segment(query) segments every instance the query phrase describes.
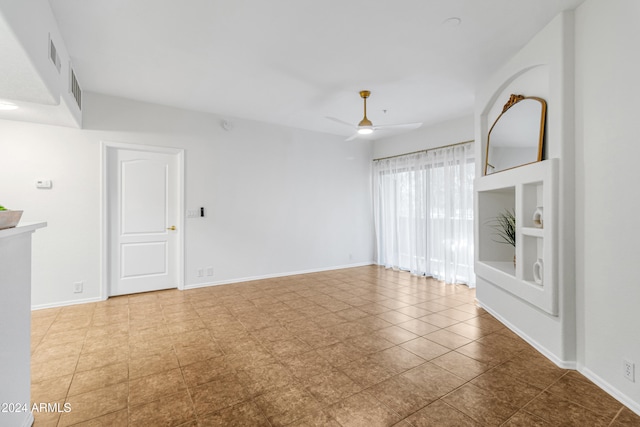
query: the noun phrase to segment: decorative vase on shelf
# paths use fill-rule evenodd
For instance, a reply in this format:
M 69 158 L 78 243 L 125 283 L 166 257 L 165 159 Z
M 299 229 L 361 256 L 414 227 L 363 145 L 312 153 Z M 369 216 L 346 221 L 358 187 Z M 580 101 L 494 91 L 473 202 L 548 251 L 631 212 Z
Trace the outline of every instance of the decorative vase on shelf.
M 538 206 L 535 210 L 533 216 L 533 225 L 538 228 L 543 228 L 543 208 L 542 206 Z
M 533 265 L 533 278 L 535 283 L 539 285 L 543 285 L 543 260 L 539 258 Z

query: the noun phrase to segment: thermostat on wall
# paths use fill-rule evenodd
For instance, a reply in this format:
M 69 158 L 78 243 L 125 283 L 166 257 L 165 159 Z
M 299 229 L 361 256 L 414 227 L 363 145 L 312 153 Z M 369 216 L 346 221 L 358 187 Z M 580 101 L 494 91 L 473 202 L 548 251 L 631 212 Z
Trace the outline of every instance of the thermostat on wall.
M 36 188 L 43 189 L 51 189 L 52 187 L 52 181 L 50 180 L 37 180 L 36 183 Z

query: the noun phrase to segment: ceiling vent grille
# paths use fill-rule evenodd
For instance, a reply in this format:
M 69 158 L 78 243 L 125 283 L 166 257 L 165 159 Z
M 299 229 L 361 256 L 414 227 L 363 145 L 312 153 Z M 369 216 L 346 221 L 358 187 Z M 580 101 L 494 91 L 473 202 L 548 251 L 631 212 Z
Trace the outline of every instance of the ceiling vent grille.
M 77 80 L 74 70 L 70 66 L 70 90 L 75 100 L 77 105 L 80 110 L 82 109 L 82 91 Z
M 60 58 L 58 54 L 57 49 L 50 36 L 49 37 L 49 56 L 52 62 L 56 67 L 56 68 L 59 74 L 60 73 L 61 67 L 61 63 Z

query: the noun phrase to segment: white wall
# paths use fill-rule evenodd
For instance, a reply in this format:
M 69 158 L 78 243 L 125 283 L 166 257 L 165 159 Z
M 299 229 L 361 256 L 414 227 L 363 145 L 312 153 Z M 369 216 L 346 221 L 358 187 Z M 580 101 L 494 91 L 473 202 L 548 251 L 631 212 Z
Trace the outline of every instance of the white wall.
M 638 264 L 640 233 L 637 216 L 640 211 L 640 193 L 637 188 L 640 178 L 640 152 L 637 103 L 640 98 L 640 57 L 637 52 L 640 39 L 640 3 L 636 0 L 587 0 L 576 12 L 576 187 L 577 201 L 576 212 L 578 307 L 578 361 L 583 371 L 637 412 L 640 413 L 640 285 Z M 636 383 L 622 378 L 622 358 L 636 362 Z
M 373 158 L 379 158 L 404 154 L 461 142 L 469 141 L 474 139 L 474 119 L 472 115 L 469 115 L 429 126 L 422 127 L 414 131 L 383 139 L 377 140 L 373 142 Z
M 186 209 L 206 208 L 206 218 L 186 218 L 185 242 L 185 281 L 187 286 L 229 282 L 252 278 L 370 263 L 373 257 L 373 231 L 370 194 L 371 143 L 358 140 L 346 142 L 340 137 L 242 120 L 232 120 L 234 127 L 230 132 L 222 129 L 219 117 L 95 94 L 85 94 L 84 130 L 0 120 L 0 203 L 10 208 L 25 210 L 24 221 L 45 220 L 49 226 L 34 237 L 33 291 L 32 305 L 43 306 L 96 299 L 100 296 L 101 218 L 100 141 L 110 141 L 184 148 L 186 161 Z M 52 179 L 52 190 L 37 190 L 34 185 L 36 179 Z M 210 266 L 214 268 L 214 277 L 196 278 L 196 269 Z M 84 294 L 73 294 L 72 283 L 84 280 Z

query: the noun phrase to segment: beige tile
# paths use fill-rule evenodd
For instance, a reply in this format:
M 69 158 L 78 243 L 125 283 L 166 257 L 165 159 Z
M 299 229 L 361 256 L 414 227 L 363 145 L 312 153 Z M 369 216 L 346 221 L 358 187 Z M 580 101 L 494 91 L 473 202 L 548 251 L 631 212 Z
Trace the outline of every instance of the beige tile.
M 523 410 L 520 410 L 510 418 L 502 425 L 505 427 L 551 427 L 552 424 L 542 419 Z
M 419 337 L 417 335 L 411 332 L 398 326 L 394 325 L 389 327 L 377 330 L 373 335 L 381 337 L 389 341 L 394 344 L 399 344 Z
M 72 396 L 99 389 L 116 384 L 128 381 L 128 365 L 125 361 L 120 363 L 109 365 L 91 370 L 87 371 L 77 372 L 74 374 L 73 379 L 69 388 L 68 395 Z
M 217 358 L 209 359 L 182 367 L 182 370 L 186 384 L 190 388 L 212 381 L 215 379 L 234 373 L 234 368 L 228 361 L 227 357 L 222 356 Z
M 301 386 L 293 385 L 271 391 L 259 396 L 255 400 L 256 403 L 267 417 L 270 423 L 274 426 L 282 426 L 287 425 L 310 414 L 315 413 L 321 409 L 321 405 Z
M 65 404 L 65 399 L 48 400 L 50 399 L 42 400 L 35 400 L 32 396 L 32 410 L 34 404 L 38 409 L 32 411 L 34 418 L 33 426 L 38 427 L 57 427 L 61 414 L 65 409 L 64 402 Z M 55 405 L 56 410 L 52 411 L 48 410 L 50 404 Z M 42 411 L 39 410 L 41 403 L 42 405 Z
M 391 371 L 392 373 L 397 374 L 415 367 L 425 362 L 425 360 L 410 351 L 398 346 L 397 346 L 375 353 L 369 356 L 369 359 Z
M 77 395 L 68 397 L 66 401 L 70 406 L 70 412 L 62 413 L 59 422 L 59 426 L 64 427 L 86 421 L 127 408 L 128 386 L 127 382 L 114 385 Z
M 337 403 L 329 407 L 327 411 L 341 426 L 346 427 L 385 427 L 400 421 L 401 416 L 392 411 L 372 396 L 365 392 L 361 392 Z
M 535 415 L 553 425 L 590 426 L 596 427 L 609 425 L 611 420 L 607 417 L 600 416 L 585 407 L 568 401 L 551 394 L 545 391 L 523 408 L 528 413 Z
M 233 426 L 272 427 L 266 417 L 254 402 L 249 401 L 200 417 L 198 427 L 224 427 Z
M 74 425 L 74 427 L 125 427 L 129 426 L 128 415 L 128 411 L 125 409 L 121 409 L 121 410 L 114 412 L 109 413 Z
M 424 338 L 437 343 L 450 349 L 454 349 L 470 343 L 472 340 L 452 332 L 445 330 L 440 330 L 423 336 Z
M 445 369 L 466 380 L 470 380 L 491 369 L 492 365 L 481 362 L 457 352 L 453 351 L 431 360 L 432 363 Z
M 329 361 L 320 356 L 316 351 L 312 351 L 300 354 L 280 359 L 292 373 L 299 379 L 307 379 L 326 371 L 332 370 L 332 366 Z
M 325 405 L 329 405 L 335 403 L 340 400 L 348 397 L 362 390 L 362 387 L 356 383 L 345 374 L 337 370 L 334 370 L 321 373 L 304 381 L 303 383 L 307 389 L 313 396 L 316 400 Z
M 361 336 L 354 337 L 348 340 L 349 344 L 357 348 L 364 353 L 369 354 L 384 350 L 392 347 L 395 345 L 393 343 L 385 339 L 371 335 L 363 335 Z
M 506 327 L 497 320 L 490 315 L 486 314 L 469 319 L 464 321 L 464 323 L 474 326 L 487 332 L 496 332 Z
M 109 365 L 128 361 L 129 357 L 129 346 L 123 346 L 106 349 L 91 353 L 81 354 L 77 362 L 77 366 L 76 371 L 80 372 L 94 369 Z
M 238 377 L 247 391 L 251 396 L 255 396 L 276 388 L 285 387 L 298 381 L 294 375 L 281 363 L 275 363 L 259 366 L 250 367 L 238 371 Z
M 429 340 L 425 338 L 420 337 L 413 340 L 408 341 L 399 345 L 401 347 L 417 355 L 426 360 L 431 360 L 444 354 L 449 352 L 450 349 L 439 344 L 435 342 Z
M 339 369 L 363 388 L 367 388 L 383 381 L 393 376 L 395 372 L 381 365 L 368 358 L 365 358 L 351 362 L 340 367 Z
M 405 314 L 414 318 L 418 318 L 431 314 L 431 311 L 415 306 L 406 306 L 408 307 L 403 307 L 396 310 L 399 312 Z
M 171 394 L 186 390 L 186 386 L 180 368 L 171 370 L 134 379 L 129 380 L 129 404 L 135 406 L 154 401 Z
M 380 318 L 392 324 L 396 324 L 409 321 L 415 318 L 414 317 L 400 312 L 395 310 L 392 310 L 376 315 Z
M 390 409 L 401 416 L 403 418 L 417 411 L 433 401 L 437 398 L 429 393 L 404 376 L 395 376 L 368 389 L 367 392 L 384 404 Z
M 307 344 L 300 339 L 293 337 L 295 338 L 283 340 L 264 343 L 264 346 L 275 356 L 280 358 L 284 358 L 302 353 L 304 353 L 312 350 L 312 347 Z
M 60 359 L 68 357 L 73 357 L 77 358 L 79 356 L 83 346 L 83 341 L 75 341 L 62 344 L 54 342 L 51 342 L 47 344 L 41 343 L 33 354 L 31 359 L 35 363 L 42 363 L 52 359 Z
M 483 336 L 476 341 L 485 346 L 490 347 L 509 350 L 510 352 L 515 353 L 527 350 L 534 350 L 525 341 L 520 338 L 507 335 L 500 332 L 496 332 Z
M 320 329 L 316 329 L 308 331 L 304 333 L 297 336 L 300 340 L 304 342 L 311 347 L 315 349 L 323 347 L 340 342 L 339 337 L 335 335 L 328 330 Z
M 521 407 L 525 405 L 543 391 L 532 385 L 528 384 L 501 371 L 497 370 L 491 370 L 477 377 L 470 383 L 484 390 L 489 394 L 516 407 Z
M 468 383 L 442 398 L 444 402 L 469 416 L 481 424 L 495 426 L 500 425 L 517 412 L 518 408 L 491 395 L 484 390 L 477 387 L 472 384 Z
M 73 376 L 72 374 L 45 379 L 39 382 L 32 382 L 31 389 L 31 401 L 36 403 L 47 402 L 52 402 L 62 400 L 63 402 L 67 395 Z
M 129 362 L 129 378 L 134 379 L 178 368 L 180 367 L 177 357 L 174 351 L 168 351 L 166 352 L 152 355 L 147 357 L 132 359 Z
M 412 382 L 416 387 L 420 389 L 432 400 L 439 398 L 454 390 L 464 384 L 465 380 L 431 363 L 427 362 L 400 375 L 402 377 Z
M 413 319 L 405 322 L 399 323 L 398 322 L 398 326 L 420 336 L 439 330 L 440 328 L 429 323 L 422 321 L 418 319 Z
M 457 334 L 473 340 L 478 339 L 492 332 L 487 331 L 466 323 L 456 323 L 456 324 L 446 327 L 445 330 L 450 331 Z
M 539 388 L 546 388 L 565 374 L 566 371 L 560 368 L 540 354 L 530 351 L 526 351 L 518 354 L 509 360 L 497 367 L 496 370 L 501 371 Z
M 640 416 L 634 413 L 626 407 L 623 407 L 616 417 L 613 423 L 612 422 L 612 427 L 633 426 L 640 426 Z
M 190 345 L 178 344 L 174 344 L 174 348 L 181 366 L 185 366 L 199 361 L 222 356 L 223 352 L 216 343 L 211 341 Z
M 129 424 L 132 426 L 178 426 L 191 421 L 195 421 L 195 413 L 191 399 L 188 392 L 185 390 L 175 394 L 165 396 L 155 401 L 136 406 L 131 406 L 129 414 Z
M 232 374 L 226 376 L 217 378 L 210 382 L 202 384 L 190 389 L 190 393 L 193 400 L 196 413 L 199 416 L 208 414 L 214 412 L 236 405 L 249 399 L 249 395 L 236 375 Z
M 334 314 L 346 320 L 346 321 L 350 321 L 358 319 L 365 317 L 370 314 L 366 312 L 354 307 L 346 309 L 334 313 Z
M 73 355 L 42 361 L 35 361 L 32 357 L 31 364 L 31 381 L 37 383 L 46 379 L 58 377 L 71 374 L 75 371 L 78 360 L 78 356 Z
M 458 348 L 454 351 L 465 355 L 486 364 L 494 366 L 510 359 L 517 353 L 511 349 L 492 346 L 487 346 L 482 344 L 477 341 L 475 341 Z
M 419 320 L 432 324 L 441 328 L 445 328 L 453 325 L 459 323 L 459 321 L 443 315 L 439 313 L 433 313 L 419 318 Z
M 141 358 L 145 358 L 154 355 L 165 353 L 173 350 L 173 346 L 169 340 L 160 340 L 156 341 L 152 340 L 145 341 L 140 341 L 130 342 L 129 347 L 129 357 L 132 359 Z
M 569 375 L 565 375 L 549 387 L 546 391 L 553 395 L 583 406 L 596 413 L 613 419 L 621 409 L 622 405 L 615 399 L 585 378 L 580 379 Z
M 481 427 L 482 425 L 466 415 L 447 404 L 441 400 L 437 400 L 408 417 L 406 420 L 411 425 L 417 427 Z
M 183 291 L 172 290 L 120 297 L 101 302 L 32 312 L 32 399 L 72 404 L 72 413 L 35 413 L 36 426 L 74 425 L 87 426 L 168 425 L 191 427 L 210 425 L 375 426 L 470 426 L 502 424 L 506 426 L 597 425 L 625 426 L 640 425 L 640 418 L 577 372 L 560 369 L 515 334 L 475 304 L 475 290 L 376 266 L 356 268 Z
M 320 410 L 312 413 L 296 421 L 289 425 L 289 427 L 341 427 L 339 423 L 334 419 L 324 410 Z

